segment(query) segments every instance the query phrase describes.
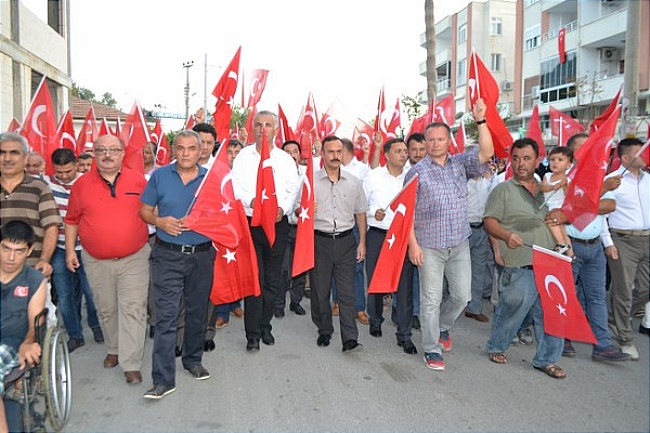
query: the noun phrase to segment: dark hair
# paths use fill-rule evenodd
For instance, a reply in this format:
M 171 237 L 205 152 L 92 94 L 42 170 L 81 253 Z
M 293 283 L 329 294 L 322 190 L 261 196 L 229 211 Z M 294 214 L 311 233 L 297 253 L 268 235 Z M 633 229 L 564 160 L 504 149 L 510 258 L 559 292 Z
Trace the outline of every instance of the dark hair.
M 619 158 L 626 154 L 628 154 L 633 146 L 643 146 L 644 143 L 638 138 L 625 138 L 618 143 L 617 147 L 617 151 Z
M 297 145 L 300 150 L 300 146 L 299 142 L 298 142 L 294 140 L 288 140 L 282 144 L 282 150 L 285 150 L 285 147 L 291 144 Z
M 52 163 L 55 165 L 66 165 L 70 163 L 76 163 L 77 159 L 74 154 L 72 150 L 68 148 L 59 148 L 54 151 L 51 156 Z
M 16 220 L 12 220 L 3 225 L 0 229 L 0 241 L 6 239 L 12 242 L 26 242 L 29 248 L 33 245 L 36 239 L 35 233 L 32 227 L 24 221 Z
M 387 140 L 384 144 L 383 149 L 385 154 L 389 153 L 391 148 L 394 143 L 403 143 L 403 140 L 400 138 L 394 138 Z
M 238 147 L 243 148 L 244 146 L 242 142 L 241 141 L 237 139 L 231 138 L 228 142 L 228 147 Z
M 322 141 L 322 146 L 323 152 L 325 148 L 327 143 L 329 142 L 336 141 L 341 141 L 345 147 L 345 143 L 343 143 L 343 140 L 338 137 L 334 135 L 331 135 L 324 137 Z
M 425 142 L 426 140 L 425 135 L 422 133 L 418 132 L 414 132 L 408 136 L 406 140 L 407 148 L 411 146 L 410 145 L 411 141 L 421 142 Z
M 566 156 L 569 160 L 571 162 L 573 162 L 574 157 L 574 153 L 571 147 L 565 146 L 559 147 L 561 146 L 556 146 L 549 152 L 548 157 L 550 158 L 552 155 L 559 154 Z
M 575 134 L 568 139 L 567 142 L 566 146 L 572 149 L 573 149 L 577 140 L 583 138 L 589 138 L 588 134 L 584 132 L 580 132 L 580 133 Z
M 451 138 L 452 135 L 450 127 L 445 123 L 441 122 L 431 122 L 425 129 L 425 134 L 429 129 L 438 128 L 442 128 L 446 129 L 450 138 Z
M 93 155 L 89 153 L 84 152 L 84 153 L 79 154 L 77 158 L 79 160 L 93 159 Z
M 346 138 L 343 138 L 339 140 L 342 142 L 344 148 L 350 153 L 354 153 L 354 145 L 352 141 L 350 139 Z M 323 143 L 323 148 L 324 146 L 324 141 Z
M 530 138 L 526 137 L 527 138 L 522 138 L 514 141 L 511 147 L 511 155 L 514 151 L 514 149 L 521 149 L 526 147 L 529 146 L 533 147 L 534 152 L 536 157 L 540 156 L 539 155 L 539 147 L 536 141 Z
M 208 133 L 212 135 L 215 141 L 217 140 L 217 133 L 215 128 L 211 125 L 207 123 L 198 123 L 191 129 L 194 131 L 198 133 Z M 200 140 L 199 143 L 200 145 Z

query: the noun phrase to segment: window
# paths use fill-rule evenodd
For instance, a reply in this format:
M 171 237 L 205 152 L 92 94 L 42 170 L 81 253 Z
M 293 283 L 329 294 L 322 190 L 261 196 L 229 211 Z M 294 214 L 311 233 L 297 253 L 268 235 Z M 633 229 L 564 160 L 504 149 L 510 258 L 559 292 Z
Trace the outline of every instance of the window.
M 528 51 L 533 49 L 541 45 L 541 29 L 540 25 L 536 25 L 525 30 L 524 34 L 525 44 L 525 50 Z
M 500 71 L 501 61 L 501 54 L 499 53 L 492 53 L 491 56 L 491 70 L 496 72 Z
M 491 20 L 491 35 L 494 36 L 501 36 L 502 32 L 502 18 L 500 17 L 492 17 Z
M 463 43 L 467 41 L 467 24 L 461 24 L 458 29 L 458 44 Z
M 463 60 L 458 61 L 457 70 L 457 86 L 460 86 L 465 84 L 467 75 L 466 59 L 461 59 Z
M 540 98 L 543 103 L 548 103 L 575 97 L 576 91 L 575 87 L 576 73 L 576 51 L 567 52 L 565 64 L 561 64 L 558 57 L 542 62 L 540 70 Z

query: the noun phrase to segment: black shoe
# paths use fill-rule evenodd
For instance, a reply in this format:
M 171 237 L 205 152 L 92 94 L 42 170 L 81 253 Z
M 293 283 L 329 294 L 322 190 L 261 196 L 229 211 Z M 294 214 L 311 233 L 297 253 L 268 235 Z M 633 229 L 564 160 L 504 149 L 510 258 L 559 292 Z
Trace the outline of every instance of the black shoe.
M 175 357 L 181 357 L 182 355 L 182 348 L 178 346 L 176 346 L 175 349 Z
M 154 325 L 150 325 L 149 330 L 149 338 L 152 339 L 154 338 L 155 332 L 155 327 Z
M 419 330 L 421 327 L 420 321 L 418 316 L 414 315 L 413 317 L 412 315 L 412 329 Z
M 369 330 L 370 335 L 377 338 L 382 337 L 382 331 L 380 326 L 371 326 Z
M 355 340 L 348 340 L 343 343 L 342 350 L 342 352 L 348 352 L 350 353 L 362 350 L 362 345 Z
M 397 322 L 397 310 L 393 305 L 391 308 L 391 320 L 395 325 L 399 324 Z
M 95 342 L 97 343 L 101 343 L 105 342 L 104 337 L 101 327 L 95 327 L 97 328 L 92 328 L 93 337 Z
M 246 350 L 250 352 L 253 351 L 259 351 L 260 349 L 259 339 L 253 338 L 249 339 L 248 339 L 247 343 Z
M 271 346 L 275 344 L 275 340 L 270 330 L 262 330 L 261 333 L 261 339 L 264 344 L 267 345 Z
M 204 342 L 204 351 L 206 352 L 210 352 L 214 350 L 215 350 L 216 346 L 212 338 Z
M 402 347 L 404 351 L 404 353 L 409 354 L 417 354 L 417 350 L 416 347 L 413 342 L 409 339 L 410 340 L 400 341 L 397 342 L 398 346 Z
M 284 309 L 276 308 L 274 311 L 274 316 L 277 318 L 282 318 L 285 316 L 285 312 Z
M 210 378 L 210 374 L 207 369 L 200 364 L 199 364 L 190 368 L 186 368 L 186 369 L 192 376 L 198 380 L 205 380 Z
M 325 347 L 329 346 L 331 338 L 331 336 L 329 335 L 323 334 L 319 334 L 319 336 L 317 340 L 317 346 L 321 346 Z
M 289 309 L 298 315 L 304 315 L 307 313 L 306 312 L 302 306 L 298 303 L 290 303 Z
M 305 289 L 303 293 L 303 297 L 307 299 L 311 299 L 311 290 L 307 289 Z
M 85 341 L 82 339 L 74 338 L 70 338 L 68 342 L 67 343 L 68 348 L 68 352 L 71 353 L 76 350 L 76 349 L 85 345 Z
M 156 385 L 145 393 L 142 397 L 149 399 L 160 399 L 169 394 L 175 391 L 175 386 Z
M 644 334 L 650 336 L 650 328 L 645 328 L 641 323 L 639 326 L 639 332 L 640 334 Z

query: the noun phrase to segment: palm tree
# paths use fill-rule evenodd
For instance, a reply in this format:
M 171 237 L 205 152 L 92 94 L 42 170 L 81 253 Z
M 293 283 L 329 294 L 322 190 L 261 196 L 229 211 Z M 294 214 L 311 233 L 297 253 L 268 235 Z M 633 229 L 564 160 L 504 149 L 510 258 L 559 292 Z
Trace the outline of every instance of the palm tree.
M 437 76 L 435 55 L 436 51 L 436 38 L 435 29 L 434 6 L 434 0 L 425 0 L 425 25 L 426 47 L 427 54 L 426 65 L 427 93 L 427 97 L 428 101 L 435 101 L 437 92 Z

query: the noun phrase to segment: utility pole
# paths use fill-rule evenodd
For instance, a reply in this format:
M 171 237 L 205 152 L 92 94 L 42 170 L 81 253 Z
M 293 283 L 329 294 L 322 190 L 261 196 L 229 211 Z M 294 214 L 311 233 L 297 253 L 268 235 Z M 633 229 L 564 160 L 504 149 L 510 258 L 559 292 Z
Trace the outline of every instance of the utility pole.
M 640 2 L 634 1 L 627 1 L 627 25 L 625 39 L 625 55 L 624 90 L 623 94 L 628 103 L 627 107 L 623 107 L 624 111 L 623 116 L 625 120 L 626 136 L 634 136 L 635 122 L 633 118 L 638 116 L 638 58 L 639 27 L 640 15 Z
M 186 84 L 184 89 L 185 101 L 185 116 L 186 122 L 189 117 L 189 101 L 190 91 L 189 72 L 189 68 L 190 68 L 194 65 L 194 61 L 188 61 L 183 63 L 183 68 L 187 69 L 186 70 Z

